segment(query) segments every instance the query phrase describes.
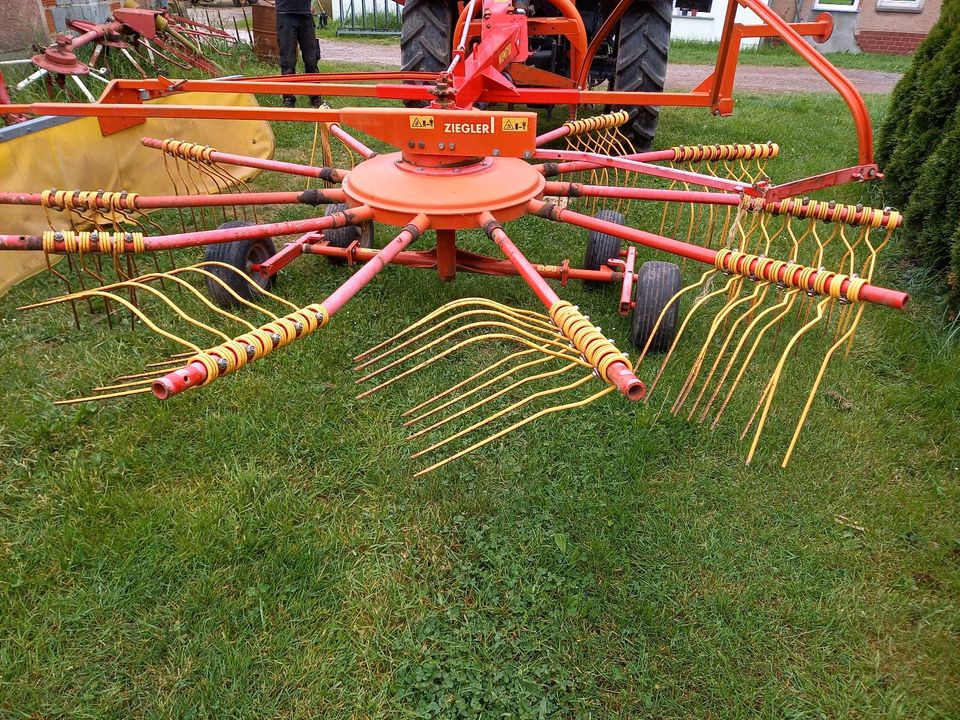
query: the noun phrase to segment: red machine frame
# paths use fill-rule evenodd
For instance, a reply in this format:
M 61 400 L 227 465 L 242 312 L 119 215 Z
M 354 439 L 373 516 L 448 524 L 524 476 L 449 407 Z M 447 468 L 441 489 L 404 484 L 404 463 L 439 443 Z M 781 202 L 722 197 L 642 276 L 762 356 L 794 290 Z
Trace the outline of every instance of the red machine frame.
M 466 22 L 474 13 L 474 0 L 462 12 L 460 35 L 449 69 L 441 73 L 385 72 L 328 74 L 231 80 L 113 80 L 96 104 L 35 104 L 9 107 L 12 113 L 98 116 L 105 135 L 133 127 L 147 117 L 270 120 L 332 123 L 331 132 L 366 159 L 351 172 L 215 154 L 213 160 L 345 182 L 344 188 L 280 197 L 275 193 L 246 196 L 250 202 L 348 203 L 347 211 L 305 220 L 144 238 L 139 249 L 148 251 L 295 234 L 302 236 L 253 269 L 271 276 L 302 253 L 328 255 L 364 265 L 318 307 L 316 320 L 322 325 L 388 263 L 437 268 L 442 279 L 452 279 L 458 269 L 489 274 L 519 274 L 551 312 L 551 316 L 606 380 L 632 400 L 646 392 L 623 355 L 567 308 L 543 278 L 578 278 L 622 283 L 620 309 L 629 309 L 635 252 L 627 251 L 618 270 L 589 271 L 560 266 L 533 266 L 512 242 L 498 222 L 530 214 L 610 234 L 632 242 L 719 267 L 724 259 L 719 251 L 615 224 L 542 202 L 545 190 L 558 195 L 588 194 L 629 198 L 739 205 L 747 195 L 767 204 L 807 191 L 878 177 L 868 111 L 856 88 L 802 38 L 802 33 L 826 38 L 833 24 L 827 15 L 809 23 L 787 24 L 759 0 L 739 0 L 729 5 L 715 70 L 691 92 L 639 93 L 551 87 L 516 87 L 502 71 L 527 59 L 529 32 L 562 32 L 585 38 L 582 23 L 571 0 L 550 0 L 565 16 L 536 24 L 506 2 L 483 0 L 479 20 Z M 592 105 L 655 105 L 707 107 L 721 116 L 732 112 L 736 61 L 742 37 L 781 37 L 838 91 L 850 109 L 857 135 L 859 164 L 777 187 L 763 181 L 751 185 L 656 163 L 675 159 L 671 150 L 616 157 L 544 148 L 546 144 L 570 132 L 569 124 L 537 136 L 534 113 L 477 111 L 477 103 Z M 189 91 L 355 97 L 431 102 L 424 110 L 380 108 L 342 109 L 150 105 L 144 99 Z M 828 286 L 842 296 L 855 287 L 859 299 L 899 308 L 907 302 L 907 294 L 870 285 L 819 268 L 779 267 L 772 281 L 823 293 Z M 721 192 L 615 188 L 547 182 L 547 177 L 566 171 L 610 167 L 708 187 Z M 455 207 L 422 208 L 429 191 L 400 199 L 369 192 L 381 172 L 385 188 L 404 182 L 455 183 L 475 190 L 490 184 L 492 194 Z M 371 220 L 404 227 L 389 245 L 377 251 L 357 247 L 335 248 L 322 241 L 322 231 Z M 155 382 L 153 390 L 160 399 L 210 381 L 215 368 L 207 362 L 195 361 Z M 456 248 L 456 230 L 480 226 L 505 255 L 505 261 L 464 252 Z M 50 238 L 0 235 L 0 249 L 68 252 L 72 237 L 53 234 Z M 138 198 L 138 208 L 236 204 L 238 195 L 217 197 Z M 89 252 L 133 252 L 138 241 L 130 235 L 93 240 Z M 363 131 L 401 150 L 383 157 L 343 130 L 342 124 Z M 592 56 L 591 48 L 571 42 L 571 58 L 581 80 Z M 428 252 L 406 251 L 407 246 L 429 228 L 437 231 L 437 248 Z M 734 21 L 738 5 L 754 11 L 765 24 L 751 27 Z M 764 260 L 755 258 L 736 270 L 745 274 L 770 270 Z M 823 217 L 853 218 L 859 210 L 831 206 Z M 484 172 L 503 168 L 495 185 L 488 176 L 470 187 L 470 174 Z M 7 195 L 0 201 L 37 204 L 37 195 Z M 467 38 L 477 31 L 483 40 L 468 53 Z M 533 159 L 551 161 L 532 166 L 524 161 Z M 622 14 L 628 0 L 622 0 L 616 11 Z M 144 139 L 153 148 L 161 141 Z

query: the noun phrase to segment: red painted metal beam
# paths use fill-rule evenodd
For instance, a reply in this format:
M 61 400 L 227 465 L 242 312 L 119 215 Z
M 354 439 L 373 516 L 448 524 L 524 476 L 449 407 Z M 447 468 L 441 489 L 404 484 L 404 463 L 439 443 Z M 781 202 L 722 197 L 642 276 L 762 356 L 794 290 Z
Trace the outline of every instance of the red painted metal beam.
M 483 212 L 478 217 L 478 223 L 501 250 L 520 275 L 548 310 L 561 300 L 535 268 L 510 239 L 494 217 L 488 212 Z M 629 365 L 619 360 L 611 363 L 607 368 L 606 377 L 623 395 L 632 400 L 638 400 L 643 397 L 645 390 L 643 383 L 638 379 Z
M 543 193 L 548 196 L 585 197 L 599 197 L 654 201 L 709 204 L 735 206 L 741 203 L 742 197 L 739 193 L 694 191 L 684 191 L 649 188 L 609 186 L 601 186 L 564 182 L 546 182 Z
M 686 183 L 694 184 L 734 193 L 745 193 L 756 196 L 762 195 L 757 187 L 763 187 L 764 183 L 758 183 L 756 187 L 740 182 L 703 174 L 620 157 L 614 157 L 588 152 L 557 150 L 538 148 L 533 156 L 539 159 L 584 161 L 596 167 L 609 167 Z
M 370 158 L 377 153 L 358 139 L 348 133 L 337 123 L 329 125 L 330 133 L 339 139 L 346 146 L 366 159 Z
M 358 225 L 373 218 L 373 210 L 365 205 L 318 218 L 220 229 L 215 230 L 146 237 L 143 239 L 145 251 L 150 252 L 200 246 L 249 239 L 259 239 L 318 231 L 350 225 Z M 29 250 L 38 251 L 44 249 L 42 236 L 9 235 L 0 235 L 0 250 Z M 64 253 L 64 244 L 62 240 L 54 243 L 54 254 Z
M 869 113 L 862 97 L 852 82 L 818 52 L 795 30 L 761 0 L 737 0 L 738 3 L 756 13 L 764 23 L 775 30 L 777 35 L 836 89 L 847 105 L 853 118 L 858 141 L 858 156 L 860 165 L 874 164 L 872 128 Z
M 399 253 L 412 242 L 416 240 L 429 226 L 429 220 L 426 215 L 420 214 L 414 218 L 389 244 L 376 253 L 374 257 L 325 299 L 321 302 L 329 317 L 335 315 L 343 305 L 367 284 Z M 202 385 L 207 379 L 207 369 L 199 362 L 193 362 L 164 376 L 153 383 L 152 390 L 157 399 L 164 400 L 185 390 Z
M 134 209 L 145 210 L 182 207 L 210 207 L 296 204 L 301 203 L 314 205 L 345 202 L 346 196 L 342 190 L 335 189 L 301 192 L 285 192 L 229 193 L 205 195 L 133 196 Z M 0 205 L 15 205 L 42 206 L 42 198 L 40 193 L 0 193 Z M 111 207 L 98 204 L 97 209 L 105 212 L 109 211 Z M 83 211 L 87 208 L 77 208 Z
M 714 265 L 719 251 L 595 218 L 548 204 L 538 200 L 530 200 L 529 207 L 531 213 L 550 220 L 569 223 L 583 228 L 613 235 L 632 242 L 710 265 Z M 861 288 L 859 295 L 861 300 L 902 310 L 909 300 L 909 295 L 902 292 L 868 284 Z M 802 270 L 802 266 L 795 266 L 781 268 L 778 275 L 778 281 L 788 277 L 788 273 L 794 273 L 794 277 Z M 813 272 L 808 280 L 809 288 L 813 288 L 819 272 Z M 753 261 L 750 266 L 744 268 L 744 274 L 750 274 L 755 267 L 758 261 Z M 849 286 L 849 281 L 845 281 L 840 288 L 840 293 L 845 293 Z
M 570 267 L 569 262 L 566 260 L 559 265 L 534 264 L 533 266 L 543 278 L 559 280 L 562 286 L 570 280 L 576 280 L 613 283 L 622 281 L 623 273 L 604 266 L 597 270 Z M 457 250 L 456 267 L 458 271 L 497 276 L 517 276 L 519 271 L 509 262 L 459 250 Z M 301 252 L 305 255 L 316 255 L 343 259 L 350 264 L 359 264 L 369 261 L 379 251 L 357 246 L 343 248 L 335 247 L 325 243 L 307 241 L 302 245 Z M 438 263 L 435 249 L 430 251 L 401 252 L 391 261 L 396 264 L 423 269 L 435 269 Z M 315 241 L 319 236 L 312 236 Z
M 315 167 L 311 166 L 221 152 L 214 150 L 209 157 L 212 162 L 280 172 L 297 175 L 322 179 L 338 183 L 342 181 L 350 171 L 332 168 Z M 146 147 L 161 150 L 165 141 L 155 138 L 143 137 L 141 143 Z

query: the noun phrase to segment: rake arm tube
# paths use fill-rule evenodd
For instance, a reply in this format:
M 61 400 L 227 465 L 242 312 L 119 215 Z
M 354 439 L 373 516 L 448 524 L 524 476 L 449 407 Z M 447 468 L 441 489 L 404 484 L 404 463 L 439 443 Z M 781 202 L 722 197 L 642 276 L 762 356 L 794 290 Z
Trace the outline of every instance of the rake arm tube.
M 584 169 L 594 169 L 598 167 L 608 167 L 681 182 L 709 187 L 728 192 L 758 195 L 758 189 L 745 183 L 675 168 L 625 158 L 608 156 L 590 152 L 551 150 L 538 149 L 533 156 L 538 159 L 578 161 L 585 163 Z
M 336 123 L 332 123 L 329 127 L 331 134 L 342 142 L 348 147 L 359 154 L 365 159 L 369 159 L 378 154 L 362 142 L 342 129 L 340 125 Z
M 127 195 L 129 201 L 125 198 L 119 198 L 117 204 L 119 210 L 146 210 L 171 208 L 301 204 L 316 205 L 346 202 L 345 192 L 338 189 L 312 189 L 300 192 L 276 192 L 154 196 Z M 106 194 L 102 194 L 99 198 L 88 199 L 86 203 L 66 203 L 61 207 L 55 204 L 49 206 L 57 210 L 97 211 L 108 212 L 114 209 L 106 199 Z M 44 206 L 44 199 L 42 193 L 0 193 L 0 205 L 13 205 Z
M 756 0 L 737 0 L 738 4 L 755 12 L 765 24 L 774 30 L 779 37 L 829 83 L 835 88 L 849 108 L 853 120 L 858 141 L 858 157 L 861 165 L 870 165 L 874 163 L 872 130 L 869 113 L 862 97 L 851 81 L 843 75 L 793 28 L 763 2 Z
M 550 196 L 583 197 L 599 197 L 638 200 L 737 206 L 741 203 L 741 195 L 733 193 L 696 191 L 684 191 L 636 187 L 603 186 L 566 182 L 547 181 L 544 187 L 544 195 Z
M 178 249 L 241 240 L 256 239 L 305 233 L 362 224 L 372 218 L 373 210 L 367 206 L 361 206 L 318 218 L 221 229 L 200 232 L 148 237 L 142 239 L 144 252 Z M 0 235 L 0 250 L 44 250 L 44 238 L 40 236 Z M 66 238 L 79 234 L 71 231 L 58 232 L 48 250 L 54 254 L 67 254 Z M 112 248 L 98 243 L 87 251 L 93 253 L 114 253 Z M 134 248 L 128 240 L 122 252 L 135 252 Z M 115 234 L 103 233 L 104 237 Z
M 719 251 L 591 217 L 537 200 L 531 200 L 528 207 L 531 213 L 550 220 L 569 223 L 587 229 L 610 234 L 625 240 L 710 265 L 717 266 Z M 909 301 L 909 294 L 874 285 L 866 284 L 858 288 L 858 300 L 900 309 Z M 777 272 L 776 282 L 796 287 L 801 275 L 802 267 L 798 265 L 781 267 Z M 806 276 L 804 289 L 812 292 L 817 286 L 817 279 L 821 272 L 831 276 L 835 274 L 828 271 L 813 270 Z M 752 277 L 759 268 L 760 258 L 753 258 L 748 264 L 740 266 L 738 273 Z M 838 289 L 845 296 L 852 284 L 846 280 Z
M 347 171 L 334 168 L 317 167 L 221 152 L 212 149 L 209 155 L 209 162 L 275 171 L 314 178 L 336 183 L 342 182 L 343 178 L 347 176 Z M 152 149 L 165 150 L 165 141 L 156 138 L 144 137 L 141 141 L 142 145 Z M 195 147 L 188 143 L 181 143 L 181 146 Z
M 392 259 L 424 232 L 430 224 L 427 215 L 420 214 L 413 219 L 397 236 L 320 304 L 307 306 L 286 316 L 279 323 L 285 320 L 300 324 L 294 333 L 283 334 L 283 328 L 275 327 L 278 323 L 269 323 L 258 330 L 267 337 L 260 336 L 260 344 L 258 348 L 256 333 L 248 333 L 220 346 L 213 348 L 194 359 L 184 367 L 167 374 L 153 383 L 152 390 L 157 399 L 163 400 L 191 388 L 208 384 L 221 375 L 234 371 L 248 362 L 255 360 L 321 327 L 377 274 L 390 263 Z M 247 353 L 237 362 L 236 347 Z
M 639 400 L 645 395 L 645 386 L 634 374 L 626 357 L 617 351 L 611 342 L 600 335 L 599 330 L 591 325 L 576 309 L 561 300 L 529 261 L 510 239 L 492 214 L 483 211 L 478 217 L 478 223 L 491 240 L 496 244 L 541 301 L 550 311 L 551 317 L 563 333 L 596 369 L 602 378 L 614 386 L 630 400 Z

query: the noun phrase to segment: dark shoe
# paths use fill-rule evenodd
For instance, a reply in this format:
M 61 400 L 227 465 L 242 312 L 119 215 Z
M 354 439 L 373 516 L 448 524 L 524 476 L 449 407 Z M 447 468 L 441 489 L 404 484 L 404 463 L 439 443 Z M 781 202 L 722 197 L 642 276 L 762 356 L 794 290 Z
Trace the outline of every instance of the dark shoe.
M 310 97 L 310 105 L 315 109 L 319 109 L 323 104 L 323 97 Z
M 296 105 L 296 97 L 284 97 L 282 104 L 283 108 L 294 108 Z

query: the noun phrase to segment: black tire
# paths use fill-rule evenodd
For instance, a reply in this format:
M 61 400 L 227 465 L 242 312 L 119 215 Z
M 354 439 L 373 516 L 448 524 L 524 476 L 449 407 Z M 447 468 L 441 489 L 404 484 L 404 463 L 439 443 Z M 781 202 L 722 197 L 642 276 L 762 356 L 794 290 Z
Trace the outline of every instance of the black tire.
M 615 90 L 639 92 L 662 92 L 665 84 L 673 6 L 671 0 L 635 0 L 621 19 L 618 34 L 617 64 L 613 84 Z M 631 119 L 628 126 L 630 137 L 638 151 L 648 150 L 653 143 L 660 110 L 659 106 L 625 107 L 630 113 Z
M 208 245 L 205 251 L 205 261 L 219 262 L 238 269 L 252 277 L 260 288 L 266 289 L 272 286 L 275 278 L 252 273 L 249 268 L 251 263 L 260 263 L 277 253 L 272 238 L 259 239 L 232 241 Z M 224 268 L 214 266 L 205 269 L 215 275 L 232 290 L 243 299 L 255 301 L 260 293 L 239 275 Z M 241 305 L 223 286 L 208 277 L 206 281 L 207 290 L 214 303 L 223 309 Z M 231 221 L 220 225 L 218 229 L 226 229 L 250 226 L 254 224 L 246 221 Z
M 340 248 L 345 248 L 355 241 L 359 241 L 359 246 L 365 248 L 371 248 L 374 234 L 372 220 L 360 226 L 350 226 L 326 230 L 323 234 L 327 242 L 332 246 Z M 328 216 L 334 213 L 346 211 L 347 207 L 345 203 L 329 204 L 323 215 Z M 344 260 L 340 258 L 328 257 L 329 263 L 337 265 L 344 264 Z
M 664 308 L 681 288 L 681 276 L 679 266 L 673 263 L 658 261 L 649 261 L 641 265 L 635 290 L 635 306 L 631 329 L 631 341 L 636 348 L 643 349 Z M 649 347 L 648 352 L 655 353 L 667 352 L 675 336 L 679 310 L 679 301 L 674 301 L 664 316 Z
M 446 0 L 407 0 L 401 15 L 401 70 L 406 71 L 440 72 L 447 69 L 451 61 L 452 47 L 452 40 L 455 18 L 452 4 Z M 424 107 L 426 103 L 419 101 L 405 101 L 406 107 Z
M 584 261 L 584 269 L 597 270 L 608 263 L 609 258 L 619 258 L 623 241 L 619 238 L 609 234 L 592 230 L 588 232 Z M 624 218 L 622 214 L 613 210 L 605 209 L 597 212 L 595 218 L 622 225 L 624 224 Z M 607 283 L 596 281 L 584 281 L 585 287 L 596 289 L 604 287 Z

